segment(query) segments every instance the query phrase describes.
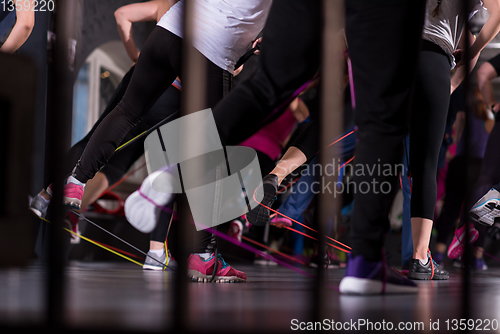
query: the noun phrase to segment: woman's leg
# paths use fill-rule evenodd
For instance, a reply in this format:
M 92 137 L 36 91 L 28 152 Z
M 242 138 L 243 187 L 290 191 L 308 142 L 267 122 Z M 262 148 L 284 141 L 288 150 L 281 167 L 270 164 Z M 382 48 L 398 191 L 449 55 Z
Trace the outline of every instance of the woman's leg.
M 145 115 L 161 95 L 169 86 L 180 72 L 181 64 L 181 39 L 163 28 L 156 26 L 145 43 L 128 87 L 123 98 L 113 111 L 103 120 L 94 133 L 74 170 L 74 176 L 79 182 L 86 183 L 108 161 L 125 136 Z
M 437 185 L 436 178 L 439 153 L 444 134 L 450 95 L 449 62 L 447 56 L 440 52 L 425 48 L 420 52 L 415 97 L 414 96 L 415 106 L 412 111 L 410 130 L 410 169 L 413 180 L 411 211 L 412 234 L 414 251 L 413 259 L 426 260 L 432 227 L 437 191 Z

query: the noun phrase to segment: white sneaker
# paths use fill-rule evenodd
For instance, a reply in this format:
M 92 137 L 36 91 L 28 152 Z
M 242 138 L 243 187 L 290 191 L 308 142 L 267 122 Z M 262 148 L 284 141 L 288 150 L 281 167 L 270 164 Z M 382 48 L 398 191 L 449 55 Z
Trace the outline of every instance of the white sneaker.
M 473 220 L 482 224 L 490 226 L 494 224 L 494 220 L 496 217 L 500 217 L 500 193 L 495 188 L 491 188 L 480 200 L 478 200 L 470 211 L 469 215 Z
M 161 170 L 148 175 L 138 190 L 134 192 L 126 199 L 124 207 L 125 215 L 129 223 L 139 231 L 145 233 L 149 233 L 153 231 L 157 224 L 162 210 L 173 198 L 172 190 L 173 190 L 172 184 L 174 177 L 169 173 Z M 162 189 L 161 192 L 154 189 Z M 153 181 L 155 185 L 153 189 Z

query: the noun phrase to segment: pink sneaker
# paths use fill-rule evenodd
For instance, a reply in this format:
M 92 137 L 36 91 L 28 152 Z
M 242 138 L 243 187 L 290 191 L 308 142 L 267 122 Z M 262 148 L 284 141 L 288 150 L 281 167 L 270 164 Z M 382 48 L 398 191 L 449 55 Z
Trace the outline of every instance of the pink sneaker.
M 233 220 L 230 224 L 229 229 L 227 233 L 227 235 L 241 242 L 241 240 L 243 229 L 243 224 L 238 220 Z
M 198 255 L 194 254 L 190 254 L 188 261 L 188 275 L 193 281 L 204 282 L 211 282 L 215 262 L 215 256 L 213 253 L 209 259 L 205 260 Z M 246 274 L 233 268 L 224 261 L 219 253 L 218 259 L 216 276 L 214 277 L 214 281 L 220 283 L 245 282 L 247 278 Z
M 455 234 L 447 252 L 449 259 L 455 259 L 459 257 L 463 254 L 465 247 L 463 240 L 465 236 L 465 224 L 454 232 Z M 473 224 L 468 224 L 469 228 L 469 243 L 472 243 L 476 241 L 478 237 L 478 231 L 475 229 Z
M 278 216 L 277 214 L 277 216 L 273 218 L 270 222 L 270 224 L 274 226 L 279 228 L 292 227 L 292 221 L 289 219 L 282 216 Z
M 74 183 L 69 179 L 72 177 L 68 177 L 65 182 L 63 191 L 64 195 L 63 200 L 65 205 L 69 206 L 74 209 L 79 210 L 81 207 L 81 200 L 83 196 L 84 190 L 84 185 Z

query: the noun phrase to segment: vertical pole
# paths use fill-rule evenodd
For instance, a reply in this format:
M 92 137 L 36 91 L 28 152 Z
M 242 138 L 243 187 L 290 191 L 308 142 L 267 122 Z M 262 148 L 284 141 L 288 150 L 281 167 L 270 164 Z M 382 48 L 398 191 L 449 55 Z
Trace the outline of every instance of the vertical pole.
M 63 246 L 64 240 L 63 221 L 65 210 L 63 203 L 63 181 L 65 177 L 62 161 L 65 151 L 69 148 L 72 110 L 72 90 L 73 84 L 69 61 L 69 39 L 71 35 L 75 1 L 71 0 L 56 1 L 56 12 L 54 16 L 54 26 L 57 39 L 54 48 L 54 60 L 49 72 L 47 119 L 47 144 L 48 152 L 47 157 L 51 171 L 54 175 L 53 194 L 49 216 L 51 222 L 49 236 L 49 267 L 47 285 L 47 326 L 54 331 L 61 329 L 64 325 L 64 299 L 65 295 L 64 264 L 64 255 Z
M 465 163 L 464 183 L 466 198 L 465 196 L 464 206 L 465 210 L 462 210 L 462 221 L 466 224 L 464 240 L 465 240 L 465 250 L 463 256 L 463 262 L 465 266 L 464 270 L 462 272 L 462 289 L 463 293 L 462 298 L 462 311 L 461 318 L 466 319 L 470 319 L 471 315 L 470 308 L 471 304 L 470 283 L 470 271 L 472 251 L 471 246 L 467 241 L 469 238 L 469 229 L 467 228 L 468 220 L 468 210 L 472 205 L 470 195 L 471 190 L 468 184 L 469 174 L 470 171 L 468 162 L 470 157 L 469 146 L 470 134 L 468 130 L 468 126 L 471 108 L 471 89 L 470 85 L 471 83 L 469 73 L 471 69 L 468 61 L 464 64 L 466 74 L 462 84 L 465 98 L 465 120 L 466 124 L 463 135 L 465 144 L 464 149 Z M 461 13 L 465 22 L 463 34 L 464 41 L 466 46 L 463 55 L 465 59 L 470 59 L 470 50 L 469 46 L 470 40 L 469 36 L 470 26 L 468 19 L 469 17 L 469 8 L 470 0 L 463 0 Z
M 319 222 L 318 255 L 321 261 L 325 253 L 325 241 L 326 223 L 329 218 L 335 222 L 340 213 L 341 203 L 341 195 L 335 193 L 336 181 L 340 152 L 338 144 L 325 149 L 333 140 L 343 132 L 343 105 L 340 84 L 343 74 L 342 52 L 344 40 L 342 32 L 344 17 L 344 8 L 342 0 L 323 0 L 323 14 L 322 58 L 320 95 L 321 99 L 320 120 L 321 127 L 320 146 L 320 160 L 323 169 L 333 161 L 334 171 L 323 171 L 321 185 L 331 185 L 322 189 L 331 189 L 320 194 L 318 204 L 319 215 L 317 215 Z M 313 320 L 320 321 L 328 317 L 326 310 L 324 282 L 325 268 L 321 264 L 318 268 L 314 290 Z
M 195 30 L 195 1 L 191 0 L 184 1 L 184 28 L 182 48 L 182 57 L 183 61 L 182 68 L 181 77 L 183 88 L 181 104 L 181 116 L 185 116 L 201 110 L 205 108 L 206 76 L 206 72 L 205 63 L 202 55 L 193 47 L 193 43 Z M 179 245 L 179 252 L 178 271 L 176 277 L 174 300 L 174 327 L 177 332 L 185 332 L 188 330 L 189 320 L 188 315 L 189 307 L 188 300 L 187 261 L 192 243 L 192 238 L 189 237 L 188 228 L 191 223 L 189 217 L 189 209 L 186 196 L 183 193 L 179 198 L 178 205 L 179 221 L 177 238 Z M 186 136 L 179 145 L 185 145 L 190 132 L 189 129 L 184 129 L 182 133 Z M 189 149 L 186 146 L 182 149 Z

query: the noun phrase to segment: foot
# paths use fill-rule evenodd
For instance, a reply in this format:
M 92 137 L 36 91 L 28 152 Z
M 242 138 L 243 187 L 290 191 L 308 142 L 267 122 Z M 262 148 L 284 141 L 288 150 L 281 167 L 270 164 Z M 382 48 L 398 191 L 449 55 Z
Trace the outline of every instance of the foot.
M 361 256 L 352 257 L 348 254 L 348 259 L 346 271 L 346 276 L 340 281 L 340 292 L 344 294 L 356 294 L 360 295 L 375 294 L 401 294 L 418 293 L 418 288 L 416 284 L 402 275 L 386 267 L 382 261 L 370 262 L 366 260 Z
M 131 225 L 141 232 L 146 233 L 152 232 L 155 228 L 159 219 L 162 209 L 172 200 L 173 196 L 171 192 L 172 188 L 170 181 L 172 176 L 167 172 L 160 170 L 149 175 L 143 182 L 138 190 L 134 192 L 126 199 L 124 207 L 125 214 L 128 221 Z M 151 182 L 155 182 L 155 186 L 159 187 L 156 189 L 164 189 L 164 192 L 160 192 L 154 189 Z
M 441 268 L 438 264 L 435 263 L 432 259 L 428 258 L 425 264 L 420 260 L 416 259 L 412 259 L 408 275 L 408 279 L 417 280 L 445 280 L 449 279 L 449 273 Z
M 215 263 L 215 254 L 212 254 L 208 259 L 204 259 L 200 256 L 196 254 L 190 254 L 188 261 L 188 275 L 193 281 L 204 282 L 209 282 L 211 281 Z M 213 281 L 220 283 L 246 282 L 247 277 L 245 273 L 237 270 L 233 268 L 225 262 L 219 253 L 217 261 L 217 271 Z
M 35 213 L 38 217 L 46 218 L 47 214 L 47 210 L 50 203 L 50 201 L 45 199 L 44 197 L 39 194 L 37 194 L 32 200 L 29 207 L 31 211 Z
M 83 196 L 85 185 L 72 176 L 70 176 L 64 181 L 63 192 L 63 198 L 64 204 L 75 210 L 81 210 L 81 201 Z
M 488 269 L 488 267 L 483 258 L 473 258 L 472 263 L 472 270 L 477 271 L 483 271 Z
M 500 217 L 500 192 L 495 189 L 496 188 L 491 188 L 481 199 L 477 201 L 469 213 L 470 217 L 475 221 L 485 225 L 489 226 L 493 225 L 496 217 Z
M 167 253 L 163 252 L 162 256 L 158 257 L 157 255 L 150 251 L 148 251 L 146 259 L 143 266 L 143 270 L 155 270 L 160 271 L 166 269 L 174 271 L 177 269 L 177 263 L 172 257 L 169 250 L 167 259 Z
M 276 198 L 278 183 L 278 177 L 273 174 L 269 174 L 264 177 L 262 181 L 263 186 L 258 188 L 256 192 L 263 192 L 262 202 L 253 209 L 246 214 L 247 219 L 250 224 L 257 226 L 265 226 L 268 221 L 270 216 L 270 211 L 269 209 L 275 200 Z
M 451 259 L 455 259 L 459 257 L 463 254 L 465 248 L 465 244 L 464 240 L 465 236 L 465 224 L 456 230 L 452 241 L 448 249 L 447 255 Z M 479 235 L 478 231 L 474 228 L 473 224 L 467 224 L 469 228 L 469 243 L 472 243 L 476 241 Z

